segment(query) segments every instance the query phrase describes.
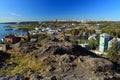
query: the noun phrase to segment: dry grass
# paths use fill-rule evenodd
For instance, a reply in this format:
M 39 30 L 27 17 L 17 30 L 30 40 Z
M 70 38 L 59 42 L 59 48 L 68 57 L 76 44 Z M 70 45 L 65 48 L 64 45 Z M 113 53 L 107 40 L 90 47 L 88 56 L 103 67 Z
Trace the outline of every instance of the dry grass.
M 39 59 L 31 58 L 31 54 L 25 54 L 27 55 L 23 54 L 22 54 L 18 52 L 14 52 L 9 50 L 8 53 L 9 54 L 11 55 L 10 59 L 7 60 L 6 63 L 15 63 L 18 65 L 4 68 L 2 68 L 2 71 L 0 73 L 5 74 L 9 74 L 13 75 L 17 73 L 21 73 L 25 75 L 27 75 L 27 73 L 29 70 L 30 69 L 35 70 L 33 71 L 37 71 L 44 72 L 46 69 L 46 67 L 44 63 Z

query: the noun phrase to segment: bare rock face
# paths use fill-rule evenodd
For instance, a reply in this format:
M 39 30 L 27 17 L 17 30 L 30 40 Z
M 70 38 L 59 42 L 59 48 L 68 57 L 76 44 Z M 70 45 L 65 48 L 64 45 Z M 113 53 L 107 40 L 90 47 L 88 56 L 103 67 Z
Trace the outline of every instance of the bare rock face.
M 70 57 L 74 55 L 63 54 L 65 55 L 60 56 L 56 56 L 56 58 L 58 58 L 56 62 L 55 58 L 53 61 L 55 62 L 51 62 L 51 60 L 48 65 L 53 66 L 54 66 L 54 70 L 53 67 L 50 67 L 51 70 L 52 68 L 52 70 L 48 72 L 48 75 L 54 76 L 55 75 L 58 80 L 60 79 L 65 80 L 72 80 L 70 79 L 74 80 L 78 79 L 79 80 L 99 80 L 110 79 L 114 78 L 114 65 L 112 64 L 113 63 L 105 59 L 97 58 L 86 57 L 85 55 L 84 60 L 85 61 L 79 61 L 79 57 L 78 56 L 75 60 L 75 58 L 72 58 Z
M 46 74 L 45 73 L 44 77 L 56 76 L 54 77 L 58 80 L 114 80 L 116 75 L 115 74 L 114 68 L 114 64 L 110 61 L 102 57 L 100 57 L 93 53 L 85 49 L 78 45 L 76 45 L 72 43 L 55 43 L 51 42 L 44 45 L 43 46 L 40 50 L 41 51 L 37 53 L 39 59 L 39 57 L 44 60 L 43 61 L 48 67 Z

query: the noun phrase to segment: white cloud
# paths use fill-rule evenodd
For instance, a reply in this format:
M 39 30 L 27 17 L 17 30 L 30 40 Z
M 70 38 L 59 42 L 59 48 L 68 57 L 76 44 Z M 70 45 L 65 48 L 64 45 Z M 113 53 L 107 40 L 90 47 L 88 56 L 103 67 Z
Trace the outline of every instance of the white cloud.
M 14 16 L 21 17 L 22 15 L 15 13 L 10 13 L 10 15 Z

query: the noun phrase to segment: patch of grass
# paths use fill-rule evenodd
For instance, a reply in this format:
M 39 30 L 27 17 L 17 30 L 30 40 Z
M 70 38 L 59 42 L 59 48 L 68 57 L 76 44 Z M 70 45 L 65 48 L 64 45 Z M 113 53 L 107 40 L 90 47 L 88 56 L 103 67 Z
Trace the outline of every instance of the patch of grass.
M 7 75 L 5 74 L 15 75 L 17 73 L 21 73 L 25 75 L 27 75 L 28 70 L 31 69 L 35 71 L 45 71 L 46 69 L 45 63 L 44 63 L 39 59 L 32 58 L 31 54 L 29 54 L 23 55 L 18 52 L 15 52 L 9 51 L 10 56 L 11 54 L 10 59 L 9 59 L 5 62 L 8 64 L 12 64 L 10 66 L 6 66 L 2 68 L 1 67 L 0 74 L 1 75 Z M 17 65 L 12 65 L 15 64 Z
M 32 26 L 7 26 L 4 28 L 16 28 L 22 30 L 30 30 L 34 28 L 34 26 L 30 25 Z
M 12 75 L 11 72 L 14 68 L 13 66 L 9 67 L 2 67 L 0 70 L 0 75 L 8 75 L 6 74 Z
M 35 59 L 30 59 L 30 56 L 25 56 L 18 65 L 18 66 L 15 67 L 13 71 L 12 69 L 12 73 L 17 73 L 15 72 L 20 73 L 22 73 L 26 75 L 27 75 L 28 70 L 31 69 L 35 71 L 41 71 L 39 70 L 44 71 L 45 68 L 46 70 L 46 67 L 44 63 Z

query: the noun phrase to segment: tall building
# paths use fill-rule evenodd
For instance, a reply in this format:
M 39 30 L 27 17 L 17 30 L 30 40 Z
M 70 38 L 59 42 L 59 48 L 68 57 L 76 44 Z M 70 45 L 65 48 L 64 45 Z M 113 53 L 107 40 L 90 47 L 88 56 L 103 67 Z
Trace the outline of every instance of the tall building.
M 109 35 L 105 33 L 101 34 L 100 36 L 99 49 L 100 52 L 103 52 L 108 49 L 108 41 L 112 40 L 111 39 L 110 35 Z

